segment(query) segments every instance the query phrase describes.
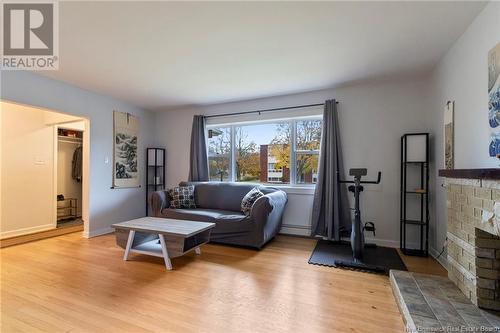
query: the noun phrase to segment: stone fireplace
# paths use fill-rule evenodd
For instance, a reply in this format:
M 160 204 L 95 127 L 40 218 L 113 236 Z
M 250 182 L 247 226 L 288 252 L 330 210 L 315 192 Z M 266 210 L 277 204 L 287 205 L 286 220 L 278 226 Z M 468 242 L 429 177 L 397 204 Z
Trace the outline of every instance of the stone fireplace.
M 472 303 L 484 309 L 500 311 L 500 193 L 500 181 L 494 177 L 479 176 L 471 170 L 467 173 L 460 170 L 441 170 L 440 175 L 446 177 L 448 217 L 447 230 L 448 276 L 458 287 Z M 495 171 L 493 175 L 498 175 L 498 169 L 485 169 Z
M 446 178 L 448 220 L 447 225 L 448 277 L 394 270 L 390 270 L 390 280 L 395 298 L 406 325 L 406 331 L 414 333 L 427 332 L 500 332 L 500 237 L 500 169 L 447 170 L 439 170 L 439 176 Z

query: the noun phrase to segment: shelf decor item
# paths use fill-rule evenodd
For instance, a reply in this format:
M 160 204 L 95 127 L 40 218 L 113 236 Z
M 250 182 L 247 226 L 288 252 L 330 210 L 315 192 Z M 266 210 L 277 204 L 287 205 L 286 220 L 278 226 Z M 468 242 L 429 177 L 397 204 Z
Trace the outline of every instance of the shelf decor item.
M 165 188 L 165 148 L 147 148 L 146 157 L 147 155 L 146 162 L 147 162 L 146 169 L 146 217 L 149 213 L 149 200 L 152 192 L 166 189 Z
M 429 220 L 430 220 L 429 205 L 429 133 L 411 133 L 405 134 L 401 137 L 401 170 L 400 201 L 400 248 L 405 255 L 424 256 L 428 256 Z
M 139 118 L 127 113 L 113 111 L 113 179 L 112 188 L 121 188 L 140 187 L 140 180 L 138 166 L 138 154 L 139 128 Z

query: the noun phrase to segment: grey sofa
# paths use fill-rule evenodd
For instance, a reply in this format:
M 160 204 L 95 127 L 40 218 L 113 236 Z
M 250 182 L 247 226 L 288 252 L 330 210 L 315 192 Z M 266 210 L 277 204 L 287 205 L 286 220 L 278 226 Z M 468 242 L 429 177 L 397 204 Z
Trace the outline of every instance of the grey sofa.
M 208 222 L 216 223 L 216 227 L 212 230 L 211 241 L 221 243 L 253 247 L 259 249 L 274 237 L 279 231 L 281 227 L 282 217 L 287 200 L 287 194 L 283 191 L 272 187 L 238 183 L 216 182 L 180 182 L 180 186 L 195 185 L 195 195 L 196 209 L 171 209 L 169 203 L 168 194 L 164 191 L 154 192 L 151 197 L 152 216 L 158 217 Z M 255 202 L 249 216 L 245 216 L 241 211 L 241 200 L 254 186 L 258 187 L 265 194 Z

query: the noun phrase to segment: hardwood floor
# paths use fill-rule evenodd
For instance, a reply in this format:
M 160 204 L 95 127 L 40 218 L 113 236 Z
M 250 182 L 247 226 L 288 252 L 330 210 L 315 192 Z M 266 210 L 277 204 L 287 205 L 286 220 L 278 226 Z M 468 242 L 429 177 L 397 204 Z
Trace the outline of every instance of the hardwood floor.
M 398 249 L 398 251 L 404 262 L 408 270 L 413 272 L 429 274 L 443 276 L 447 276 L 448 274 L 447 270 L 434 259 L 435 258 L 429 257 L 425 258 L 413 256 L 405 256 Z
M 210 244 L 203 247 L 201 256 L 190 254 L 172 260 L 174 271 L 167 272 L 160 258 L 131 254 L 131 261 L 123 262 L 123 250 L 115 245 L 114 234 L 86 240 L 76 233 L 1 249 L 1 332 L 261 332 L 404 332 L 404 326 L 386 276 L 311 265 L 307 261 L 315 244 L 313 240 L 292 237 L 280 236 L 261 251 Z

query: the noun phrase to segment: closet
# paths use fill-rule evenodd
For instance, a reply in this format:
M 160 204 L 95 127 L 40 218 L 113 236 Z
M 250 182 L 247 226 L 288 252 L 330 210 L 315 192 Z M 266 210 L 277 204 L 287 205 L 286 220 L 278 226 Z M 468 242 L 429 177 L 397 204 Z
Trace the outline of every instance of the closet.
M 57 151 L 57 227 L 60 227 L 82 223 L 82 184 L 83 132 L 78 130 L 58 127 Z

